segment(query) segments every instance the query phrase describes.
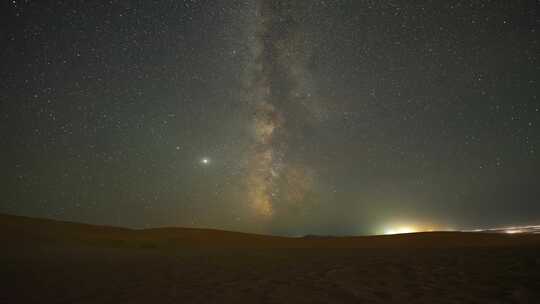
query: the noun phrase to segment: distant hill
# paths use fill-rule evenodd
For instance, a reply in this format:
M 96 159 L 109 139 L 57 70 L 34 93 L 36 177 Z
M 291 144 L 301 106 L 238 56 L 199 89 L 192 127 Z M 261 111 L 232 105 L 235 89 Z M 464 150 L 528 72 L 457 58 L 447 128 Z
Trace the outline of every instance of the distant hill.
M 540 242 L 540 234 L 500 234 L 477 232 L 426 232 L 396 235 L 339 237 L 308 235 L 298 238 L 261 235 L 210 229 L 178 228 L 158 228 L 137 230 L 117 227 L 92 225 L 78 223 L 0 214 L 0 241 L 26 245 L 35 244 L 66 244 L 77 244 L 91 246 L 122 247 L 156 249 L 201 248 L 410 248 L 504 246 L 525 245 L 538 246 Z

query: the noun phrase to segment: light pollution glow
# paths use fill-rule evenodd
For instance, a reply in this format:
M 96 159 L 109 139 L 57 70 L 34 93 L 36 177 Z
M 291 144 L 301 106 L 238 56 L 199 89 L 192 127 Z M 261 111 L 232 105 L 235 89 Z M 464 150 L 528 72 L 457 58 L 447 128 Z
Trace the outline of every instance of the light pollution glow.
M 522 226 L 513 226 L 498 228 L 489 228 L 483 229 L 465 230 L 467 231 L 478 232 L 499 233 L 513 234 L 530 233 L 536 234 L 540 233 L 540 225 L 526 225 Z
M 382 230 L 382 234 L 389 235 L 411 233 L 421 232 L 442 231 L 449 231 L 472 232 L 499 233 L 512 234 L 521 234 L 525 233 L 540 234 L 540 225 L 512 226 L 508 227 L 496 228 L 476 229 L 470 230 L 456 230 L 449 228 L 443 229 L 439 227 L 436 228 L 432 225 L 425 225 L 403 224 L 387 224 Z
M 399 234 L 410 233 L 419 232 L 416 228 L 409 226 L 401 226 L 403 227 L 390 228 L 386 230 L 385 230 L 384 234 L 389 235 L 395 234 Z
M 443 231 L 454 231 L 453 228 L 446 227 L 439 224 L 435 224 L 430 221 L 426 221 L 418 220 L 420 221 L 406 220 L 401 221 L 397 220 L 393 220 L 385 223 L 386 224 L 381 225 L 377 233 L 378 234 L 390 235 L 397 234 L 401 234 L 422 232 Z

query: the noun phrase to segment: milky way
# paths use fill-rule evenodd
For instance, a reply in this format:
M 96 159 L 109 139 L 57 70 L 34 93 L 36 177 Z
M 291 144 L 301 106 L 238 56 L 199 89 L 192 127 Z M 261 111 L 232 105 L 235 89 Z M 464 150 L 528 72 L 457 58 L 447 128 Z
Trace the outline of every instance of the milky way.
M 284 210 L 288 203 L 300 204 L 310 186 L 312 177 L 307 174 L 308 170 L 290 163 L 287 159 L 287 149 L 289 144 L 288 131 L 288 119 L 301 121 L 314 114 L 320 115 L 313 97 L 307 92 L 308 78 L 305 63 L 309 50 L 302 47 L 302 33 L 296 20 L 290 15 L 293 5 L 280 1 L 261 1 L 256 3 L 254 10 L 252 31 L 247 35 L 251 57 L 246 66 L 245 79 L 246 100 L 253 109 L 253 145 L 251 149 L 247 177 L 248 198 L 251 206 L 257 215 L 269 218 L 275 214 L 277 205 L 281 202 Z M 289 118 L 286 114 L 289 109 L 300 106 L 304 117 Z

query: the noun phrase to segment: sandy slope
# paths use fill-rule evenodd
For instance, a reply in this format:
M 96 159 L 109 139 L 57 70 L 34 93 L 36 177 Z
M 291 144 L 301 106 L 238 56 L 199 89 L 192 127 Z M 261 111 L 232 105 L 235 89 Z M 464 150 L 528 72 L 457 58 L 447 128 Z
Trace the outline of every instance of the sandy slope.
M 427 233 L 395 236 L 299 239 L 254 235 L 214 230 L 175 228 L 143 230 L 133 230 L 0 215 L 0 240 L 3 244 L 0 256 L 0 303 L 540 303 L 540 235 L 514 235 L 463 233 Z

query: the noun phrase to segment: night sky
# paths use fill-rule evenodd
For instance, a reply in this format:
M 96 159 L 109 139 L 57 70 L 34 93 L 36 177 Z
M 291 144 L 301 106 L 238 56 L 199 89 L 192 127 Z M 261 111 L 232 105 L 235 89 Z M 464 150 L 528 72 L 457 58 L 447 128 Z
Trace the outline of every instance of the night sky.
M 426 229 L 466 229 L 540 223 L 540 3 L 536 1 L 381 1 L 370 0 L 282 1 L 47 1 L 13 0 L 1 4 L 0 111 L 0 212 L 5 213 L 139 228 L 163 226 L 203 227 L 282 235 L 382 233 L 392 225 L 412 225 Z

